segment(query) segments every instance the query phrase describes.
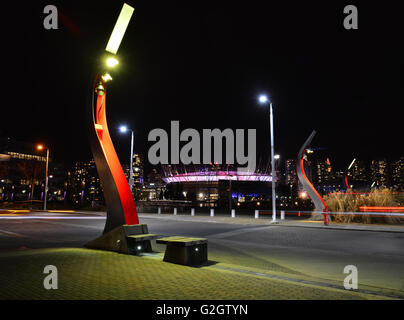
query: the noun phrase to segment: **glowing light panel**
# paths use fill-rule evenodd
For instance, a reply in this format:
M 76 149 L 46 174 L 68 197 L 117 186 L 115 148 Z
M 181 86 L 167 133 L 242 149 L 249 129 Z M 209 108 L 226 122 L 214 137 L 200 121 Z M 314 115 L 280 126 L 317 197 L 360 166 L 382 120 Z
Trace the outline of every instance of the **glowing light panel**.
M 124 3 L 124 4 L 121 11 L 112 33 L 109 40 L 105 50 L 111 53 L 116 54 L 119 48 L 121 42 L 125 33 L 130 20 L 134 11 L 134 8 Z

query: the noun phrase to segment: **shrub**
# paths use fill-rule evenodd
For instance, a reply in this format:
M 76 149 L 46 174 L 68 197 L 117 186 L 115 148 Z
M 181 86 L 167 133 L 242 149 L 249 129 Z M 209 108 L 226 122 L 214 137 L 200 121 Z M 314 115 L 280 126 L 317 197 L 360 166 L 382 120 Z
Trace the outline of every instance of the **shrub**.
M 382 190 L 375 190 L 369 193 L 360 193 L 356 194 L 348 193 L 329 194 L 324 197 L 324 199 L 328 207 L 331 212 L 360 212 L 360 206 L 399 206 L 401 201 L 400 195 L 396 195 L 390 189 L 384 189 Z M 352 215 L 352 214 L 337 214 L 333 215 L 330 215 L 330 220 L 339 223 L 349 223 L 353 222 L 364 223 L 377 223 L 381 222 L 386 223 L 392 223 L 403 222 L 402 217 L 385 215 L 382 216 L 365 214 Z

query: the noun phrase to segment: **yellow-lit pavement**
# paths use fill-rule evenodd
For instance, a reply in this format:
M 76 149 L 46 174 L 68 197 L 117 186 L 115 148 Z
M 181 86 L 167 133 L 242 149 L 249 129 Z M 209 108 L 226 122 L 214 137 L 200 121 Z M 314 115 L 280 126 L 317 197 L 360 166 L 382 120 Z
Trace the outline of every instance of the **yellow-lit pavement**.
M 161 253 L 148 256 L 133 256 L 104 251 L 72 248 L 62 249 L 40 249 L 12 251 L 0 253 L 0 263 L 1 267 L 0 282 L 2 286 L 0 293 L 0 299 L 259 299 L 383 299 L 387 297 L 355 292 L 318 285 L 307 284 L 303 281 L 297 282 L 282 278 L 282 273 L 260 273 L 255 269 L 241 268 L 232 264 L 220 263 L 198 268 L 184 266 L 163 262 Z M 58 290 L 44 290 L 43 281 L 46 276 L 43 272 L 45 265 L 55 265 L 58 270 Z

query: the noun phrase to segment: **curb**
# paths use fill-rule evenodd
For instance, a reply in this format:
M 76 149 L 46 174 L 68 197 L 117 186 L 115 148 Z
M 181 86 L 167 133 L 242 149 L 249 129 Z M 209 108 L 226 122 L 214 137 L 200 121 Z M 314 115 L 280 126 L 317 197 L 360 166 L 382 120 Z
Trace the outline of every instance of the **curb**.
M 400 233 L 404 233 L 404 227 L 403 230 L 382 229 L 372 229 L 368 228 L 364 229 L 360 228 L 345 227 L 339 226 L 334 226 L 330 225 L 326 226 L 323 225 L 321 226 L 303 225 L 285 224 L 278 224 L 278 226 L 289 227 L 300 227 L 304 228 L 321 229 L 343 230 L 350 231 L 356 231 L 377 232 L 381 232 Z
M 262 225 L 271 226 L 294 227 L 318 229 L 344 230 L 349 231 L 358 231 L 379 232 L 402 233 L 404 233 L 404 226 L 401 230 L 387 229 L 377 229 L 366 227 L 368 228 L 357 228 L 350 226 L 346 226 L 330 225 L 326 226 L 322 225 L 321 226 L 309 225 L 294 224 L 282 223 L 272 224 L 269 222 L 265 224 L 255 224 L 262 226 Z M 205 219 L 201 219 L 193 220 L 190 216 L 190 219 L 185 219 L 181 221 L 190 222 L 203 222 L 212 223 L 210 222 L 229 224 L 233 224 L 248 225 L 242 222 L 236 222 L 237 218 L 231 218 L 235 220 L 231 222 L 221 220 L 217 220 L 213 221 L 208 219 L 204 220 Z M 175 218 L 173 215 L 169 215 L 165 218 L 164 215 L 154 217 L 153 214 L 146 213 L 146 216 L 143 216 L 143 218 L 152 218 L 150 219 L 157 218 L 171 220 L 177 220 L 182 215 L 177 215 Z M 196 216 L 193 218 L 197 218 Z M 204 217 L 208 218 L 207 216 Z

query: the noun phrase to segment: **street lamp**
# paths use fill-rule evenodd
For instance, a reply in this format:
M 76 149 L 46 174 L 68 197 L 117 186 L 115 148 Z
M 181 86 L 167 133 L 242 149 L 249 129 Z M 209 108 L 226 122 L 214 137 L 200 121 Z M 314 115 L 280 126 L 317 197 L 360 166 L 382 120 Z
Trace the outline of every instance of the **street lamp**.
M 348 177 L 349 171 L 354 163 L 355 163 L 356 159 L 355 157 L 352 162 L 350 164 L 347 170 L 346 169 L 345 178 L 345 183 L 348 189 L 348 190 L 352 192 L 352 188 L 349 186 L 348 181 Z
M 47 209 L 47 201 L 48 183 L 48 172 L 49 154 L 49 148 L 46 148 L 47 152 L 46 159 L 46 165 L 45 174 L 46 172 L 45 183 L 44 200 L 44 205 L 43 210 L 46 211 Z M 37 150 L 41 151 L 45 149 L 45 147 L 44 146 L 40 144 L 41 145 L 37 145 Z
M 107 58 L 106 63 L 108 67 L 112 67 L 116 66 L 119 62 L 116 58 L 112 57 L 108 57 L 110 58 Z
M 271 168 L 272 174 L 271 172 L 272 178 L 272 207 L 273 211 L 272 218 L 272 223 L 276 223 L 276 201 L 275 180 L 275 163 L 274 148 L 274 144 L 273 123 L 273 109 L 272 104 L 266 95 L 260 95 L 258 99 L 261 104 L 264 104 L 269 105 L 270 117 L 270 125 L 271 147 Z
M 130 163 L 129 182 L 128 182 L 131 192 L 133 191 L 134 180 L 133 175 L 133 162 L 134 144 L 134 131 L 126 126 L 124 125 L 123 125 L 119 127 L 120 132 L 122 133 L 126 133 L 127 131 L 131 131 L 131 144 Z

